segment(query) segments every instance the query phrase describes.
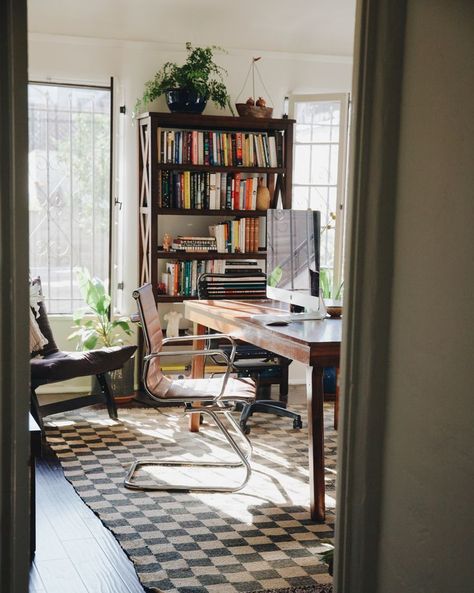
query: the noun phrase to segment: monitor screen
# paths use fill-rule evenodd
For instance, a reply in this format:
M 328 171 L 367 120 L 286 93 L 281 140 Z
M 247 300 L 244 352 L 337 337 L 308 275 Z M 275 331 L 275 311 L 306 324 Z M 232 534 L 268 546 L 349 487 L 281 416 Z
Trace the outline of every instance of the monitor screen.
M 267 211 L 267 296 L 286 302 L 304 307 L 310 310 L 317 310 L 319 306 L 320 236 L 320 213 L 316 211 L 277 210 L 272 209 Z

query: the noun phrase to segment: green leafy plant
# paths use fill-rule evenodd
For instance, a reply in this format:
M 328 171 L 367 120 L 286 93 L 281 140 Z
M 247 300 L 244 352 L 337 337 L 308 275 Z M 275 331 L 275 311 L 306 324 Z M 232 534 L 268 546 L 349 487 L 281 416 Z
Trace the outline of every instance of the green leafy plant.
M 342 298 L 343 288 L 343 282 L 336 286 L 334 285 L 333 274 L 333 270 L 326 268 L 321 268 L 320 273 L 320 288 L 322 293 L 322 297 L 326 299 L 340 300 Z
M 324 540 L 320 543 L 325 543 L 329 548 L 323 552 L 318 554 L 321 561 L 328 565 L 328 571 L 331 576 L 333 575 L 334 559 L 334 547 L 329 540 Z
M 199 96 L 209 99 L 221 108 L 229 107 L 232 113 L 234 113 L 226 87 L 223 81 L 223 76 L 227 74 L 226 70 L 214 62 L 212 54 L 216 51 L 226 51 L 217 46 L 199 47 L 192 47 L 191 42 L 186 42 L 186 48 L 188 55 L 185 63 L 181 66 L 173 62 L 166 62 L 159 71 L 155 74 L 154 78 L 146 82 L 144 92 L 141 98 L 137 100 L 135 107 L 135 114 L 139 113 L 144 107 L 170 89 L 184 88 L 196 92 Z
M 67 339 L 78 339 L 78 350 L 89 350 L 99 347 L 107 347 L 124 344 L 123 336 L 132 334 L 129 318 L 123 317 L 113 320 L 109 320 L 109 311 L 112 297 L 107 293 L 104 283 L 99 279 L 91 276 L 88 270 L 84 268 L 75 268 L 82 297 L 87 305 L 73 313 L 74 332 Z

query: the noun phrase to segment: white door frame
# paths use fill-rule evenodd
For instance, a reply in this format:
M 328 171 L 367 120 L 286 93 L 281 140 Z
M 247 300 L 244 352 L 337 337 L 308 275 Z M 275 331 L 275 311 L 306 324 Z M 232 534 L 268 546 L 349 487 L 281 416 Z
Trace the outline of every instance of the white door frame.
M 0 327 L 0 437 L 0 572 L 3 590 L 18 593 L 27 593 L 29 578 L 29 474 L 28 470 L 29 442 L 28 424 L 29 390 L 28 322 L 29 317 L 28 256 L 28 224 L 27 57 L 27 19 L 26 0 L 4 0 L 0 5 L 0 102 L 2 106 L 0 111 L 0 308 L 2 316 Z

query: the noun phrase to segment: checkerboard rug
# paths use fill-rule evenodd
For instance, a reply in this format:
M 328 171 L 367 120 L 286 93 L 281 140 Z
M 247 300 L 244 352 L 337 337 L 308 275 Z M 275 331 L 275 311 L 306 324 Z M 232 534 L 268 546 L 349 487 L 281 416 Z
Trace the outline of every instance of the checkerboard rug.
M 317 554 L 328 548 L 322 540 L 333 538 L 335 491 L 336 436 L 332 426 L 332 407 L 325 408 L 326 444 L 326 491 L 327 519 L 326 524 L 314 524 L 308 516 L 309 498 L 306 430 L 294 431 L 289 420 L 265 414 L 252 417 L 250 438 L 254 448 L 251 478 L 244 490 L 234 493 L 136 491 L 125 489 L 123 482 L 127 469 L 135 458 L 173 458 L 200 459 L 218 456 L 223 460 L 231 459 L 224 446 L 222 435 L 211 423 L 205 422 L 199 434 L 188 432 L 188 419 L 179 409 L 169 408 L 156 409 L 142 408 L 119 409 L 119 422 L 110 420 L 105 409 L 96 406 L 48 417 L 46 425 L 48 442 L 60 460 L 66 476 L 83 500 L 112 532 L 133 563 L 143 587 L 152 592 L 175 593 L 240 593 L 291 588 L 295 590 L 332 582 Z M 207 483 L 230 483 L 239 469 L 211 469 L 201 478 Z M 143 470 L 138 479 L 176 479 L 176 474 L 168 477 L 163 466 Z M 165 470 L 176 473 L 175 468 Z

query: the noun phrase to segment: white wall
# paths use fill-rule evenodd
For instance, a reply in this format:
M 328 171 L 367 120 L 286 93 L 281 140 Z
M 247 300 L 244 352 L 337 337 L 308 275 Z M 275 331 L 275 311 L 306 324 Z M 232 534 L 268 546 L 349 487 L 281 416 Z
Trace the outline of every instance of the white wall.
M 342 373 L 343 398 L 338 463 L 338 516 L 335 585 L 339 593 L 467 593 L 473 590 L 474 401 L 473 397 L 474 325 L 474 258 L 474 120 L 471 113 L 474 90 L 474 3 L 469 0 L 431 1 L 359 0 L 356 33 L 353 139 L 350 170 L 351 228 L 347 238 L 350 249 Z
M 385 453 L 378 592 L 472 592 L 474 573 L 472 561 L 473 529 L 474 456 L 473 452 L 474 422 L 473 390 L 474 332 L 473 322 L 474 296 L 474 120 L 472 116 L 472 99 L 474 95 L 474 3 L 457 0 L 434 3 L 428 0 L 409 0 L 408 5 L 400 131 L 400 153 L 396 212 L 392 334 L 390 346 L 388 400 Z
M 116 152 L 120 159 L 116 172 L 118 197 L 123 203 L 120 226 L 118 273 L 117 282 L 124 281 L 124 293 L 118 296 L 117 305 L 125 315 L 135 310 L 131 293 L 137 284 L 138 236 L 137 129 L 131 118 L 136 99 L 142 94 L 144 82 L 153 76 L 165 61 L 183 62 L 186 55 L 184 46 L 137 42 L 127 42 L 36 34 L 31 34 L 29 38 L 29 79 L 36 81 L 45 81 L 108 84 L 112 75 L 117 86 L 116 102 L 128 106 L 125 121 L 118 121 L 122 116 L 117 116 L 116 127 Z M 252 56 L 259 55 L 263 58 L 259 64 L 263 79 L 273 101 L 275 117 L 281 117 L 284 96 L 293 93 L 349 92 L 351 84 L 352 61 L 346 57 L 315 56 L 310 54 L 290 54 L 274 52 L 260 52 L 257 48 L 254 52 L 234 50 L 229 55 L 216 55 L 216 61 L 227 69 L 229 74 L 226 82 L 231 98 L 235 100 L 243 85 Z M 291 368 L 290 379 L 294 382 L 304 382 L 304 375 L 295 363 Z M 167 111 L 164 99 L 160 98 L 150 109 Z M 224 113 L 211 104 L 206 107 L 206 114 Z M 243 102 L 252 92 L 248 86 L 240 98 Z M 68 347 L 61 339 L 67 332 L 61 331 L 59 338 L 60 346 Z M 260 94 L 264 94 L 263 89 L 256 87 Z

